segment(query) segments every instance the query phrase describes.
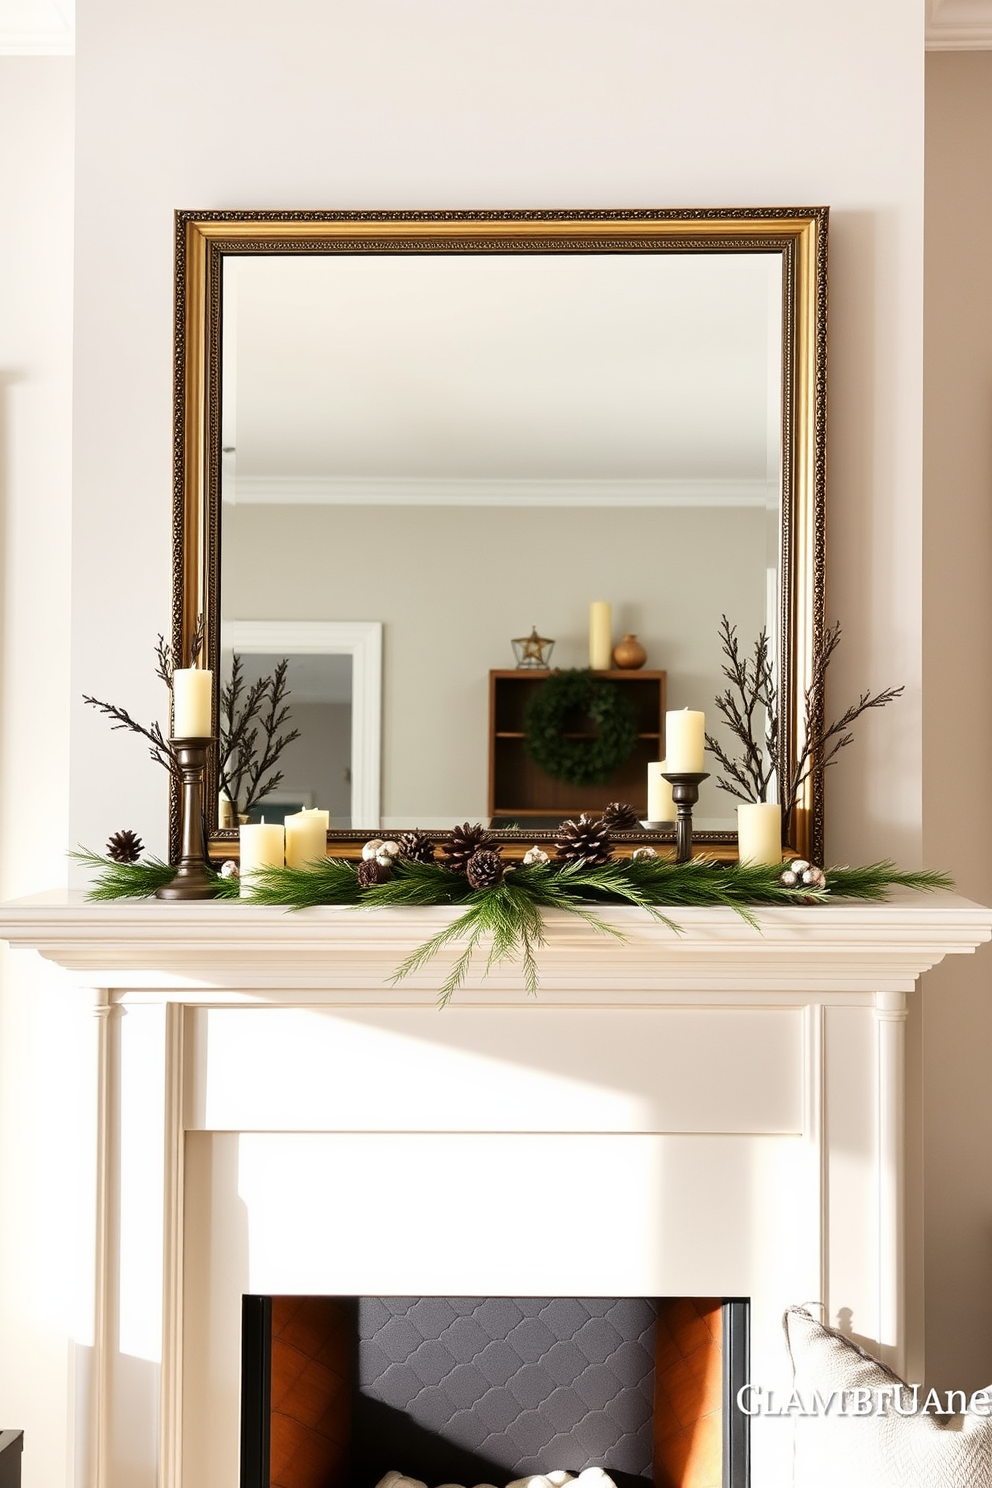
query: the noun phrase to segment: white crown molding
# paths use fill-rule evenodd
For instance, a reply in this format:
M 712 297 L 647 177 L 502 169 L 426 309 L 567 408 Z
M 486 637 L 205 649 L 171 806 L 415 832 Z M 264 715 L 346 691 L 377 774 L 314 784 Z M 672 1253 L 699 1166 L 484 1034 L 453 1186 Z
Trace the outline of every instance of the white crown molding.
M 74 0 L 0 0 L 0 55 L 22 56 L 33 55 L 73 55 L 75 48 L 75 23 Z
M 992 50 L 992 0 L 927 0 L 926 49 L 936 51 L 959 50 Z
M 561 479 L 458 477 L 316 477 L 241 476 L 224 479 L 224 498 L 237 504 L 310 505 L 354 505 L 602 507 L 779 507 L 780 487 L 775 480 L 703 479 Z

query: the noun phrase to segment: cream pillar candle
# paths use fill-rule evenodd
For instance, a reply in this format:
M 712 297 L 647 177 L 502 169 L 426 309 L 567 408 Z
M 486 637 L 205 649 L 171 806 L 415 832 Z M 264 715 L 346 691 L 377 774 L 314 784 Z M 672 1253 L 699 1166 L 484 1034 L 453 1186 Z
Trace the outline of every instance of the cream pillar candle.
M 650 822 L 671 822 L 676 820 L 676 812 L 670 783 L 662 777 L 667 768 L 667 760 L 656 762 L 650 762 L 647 767 L 647 817 Z
M 206 738 L 211 736 L 212 712 L 212 671 L 195 668 L 184 669 L 176 668 L 173 674 L 173 713 L 172 734 L 173 738 Z
M 611 669 L 612 653 L 612 608 L 610 602 L 598 601 L 590 604 L 589 623 L 589 665 L 592 670 L 607 670 Z
M 740 861 L 755 864 L 780 864 L 782 860 L 781 831 L 781 808 L 777 803 L 750 803 L 737 806 L 738 828 L 738 855 Z
M 253 873 L 261 867 L 284 867 L 285 845 L 285 830 L 281 824 L 266 824 L 263 819 L 261 823 L 240 825 L 240 894 L 250 891 Z
M 666 757 L 669 772 L 679 774 L 702 773 L 704 769 L 704 735 L 705 717 L 703 712 L 684 709 L 666 713 Z
M 300 814 L 307 817 L 311 817 L 315 820 L 319 820 L 325 835 L 329 829 L 329 820 L 330 814 L 328 810 L 317 808 L 304 808 Z
M 284 817 L 286 866 L 292 868 L 302 868 L 309 863 L 323 859 L 326 855 L 326 841 L 328 813 L 313 808 Z

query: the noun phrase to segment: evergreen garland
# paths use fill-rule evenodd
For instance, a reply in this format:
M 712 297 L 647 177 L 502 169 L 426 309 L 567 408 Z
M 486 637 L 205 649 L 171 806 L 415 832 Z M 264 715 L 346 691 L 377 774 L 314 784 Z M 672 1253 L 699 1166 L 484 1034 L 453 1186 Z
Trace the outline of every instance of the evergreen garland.
M 474 890 L 465 875 L 438 864 L 396 859 L 389 880 L 362 887 L 357 864 L 329 859 L 304 869 L 268 868 L 253 873 L 251 893 L 240 902 L 294 909 L 331 905 L 373 908 L 392 906 L 461 906 L 463 912 L 402 962 L 391 980 L 395 983 L 421 968 L 448 946 L 461 942 L 461 950 L 439 990 L 439 1005 L 443 1007 L 465 980 L 481 942 L 489 938 L 486 972 L 507 959 L 520 960 L 528 993 L 538 990 L 537 951 L 547 942 L 542 911 L 552 909 L 575 915 L 597 932 L 624 941 L 623 931 L 601 919 L 596 906 L 625 903 L 642 909 L 677 934 L 683 931 L 663 910 L 681 907 L 730 907 L 757 930 L 756 906 L 816 905 L 840 897 L 879 901 L 895 886 L 924 891 L 954 888 L 948 875 L 935 871 L 900 871 L 888 860 L 861 867 L 829 868 L 825 888 L 783 885 L 780 865 L 720 864 L 701 858 L 682 865 L 659 857 L 612 860 L 592 868 L 581 863 L 538 863 L 509 867 L 497 884 Z M 99 901 L 148 896 L 174 876 L 175 868 L 154 858 L 130 865 L 81 850 L 71 855 L 97 871 L 87 897 Z M 217 876 L 217 897 L 239 897 L 239 879 Z
M 525 752 L 552 778 L 574 786 L 605 784 L 629 758 L 638 738 L 635 712 L 622 687 L 595 679 L 588 668 L 558 671 L 547 678 L 525 709 L 523 724 Z M 595 734 L 584 737 L 570 737 L 563 731 L 570 717 L 573 721 L 581 716 L 593 722 Z

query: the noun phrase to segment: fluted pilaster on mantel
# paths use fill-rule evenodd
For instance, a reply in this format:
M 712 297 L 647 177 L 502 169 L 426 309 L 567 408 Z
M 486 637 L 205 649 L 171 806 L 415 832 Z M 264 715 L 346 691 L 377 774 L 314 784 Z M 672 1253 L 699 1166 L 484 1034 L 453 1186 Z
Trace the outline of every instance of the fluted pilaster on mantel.
M 730 909 L 678 908 L 669 911 L 681 934 L 636 908 L 605 907 L 601 916 L 624 935 L 623 943 L 597 933 L 574 917 L 555 911 L 546 916 L 547 943 L 539 953 L 542 995 L 552 1001 L 639 1000 L 654 993 L 886 993 L 911 991 L 918 976 L 949 954 L 971 953 L 992 937 L 992 911 L 955 895 L 901 892 L 882 905 L 840 900 L 820 906 L 757 908 L 758 929 Z M 377 909 L 330 907 L 291 912 L 228 901 L 165 904 L 154 900 L 93 904 L 71 894 L 52 894 L 0 906 L 0 935 L 15 947 L 31 949 L 97 987 L 174 991 L 190 1002 L 201 992 L 247 989 L 365 993 L 379 1005 L 421 1003 L 442 978 L 443 959 L 395 987 L 389 981 L 399 961 L 458 914 L 449 908 Z M 473 972 L 463 995 L 475 1000 L 527 1003 L 518 968 L 509 962 L 485 978 Z

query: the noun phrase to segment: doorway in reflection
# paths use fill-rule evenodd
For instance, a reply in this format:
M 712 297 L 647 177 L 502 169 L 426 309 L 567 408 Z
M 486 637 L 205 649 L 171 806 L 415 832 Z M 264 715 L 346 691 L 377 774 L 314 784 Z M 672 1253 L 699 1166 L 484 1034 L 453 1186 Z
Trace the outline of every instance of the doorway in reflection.
M 278 786 L 250 808 L 247 814 L 251 822 L 279 820 L 288 814 L 315 807 L 329 810 L 331 827 L 350 828 L 352 820 L 352 711 L 353 666 L 351 654 L 289 654 L 287 671 L 289 726 L 298 729 L 301 735 L 288 746 L 276 764 L 283 777 Z M 250 651 L 238 653 L 247 688 L 272 672 L 274 656 Z M 230 674 L 226 669 L 221 685 L 227 686 Z

